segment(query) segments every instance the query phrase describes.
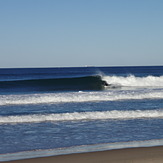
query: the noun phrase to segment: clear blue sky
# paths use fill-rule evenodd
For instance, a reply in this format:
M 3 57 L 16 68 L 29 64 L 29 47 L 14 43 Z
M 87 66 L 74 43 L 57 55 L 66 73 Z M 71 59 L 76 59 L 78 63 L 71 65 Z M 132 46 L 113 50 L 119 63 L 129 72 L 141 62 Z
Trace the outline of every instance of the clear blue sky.
M 163 65 L 163 0 L 0 0 L 0 67 L 47 67 L 80 66 L 90 65 L 93 66 L 119 66 L 152 65 Z

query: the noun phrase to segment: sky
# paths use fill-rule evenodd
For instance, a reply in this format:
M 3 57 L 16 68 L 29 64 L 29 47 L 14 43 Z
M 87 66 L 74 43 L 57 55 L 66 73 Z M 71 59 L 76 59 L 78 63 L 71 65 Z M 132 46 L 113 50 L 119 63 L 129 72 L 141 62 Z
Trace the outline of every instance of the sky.
M 163 0 L 0 0 L 0 68 L 31 67 L 70 67 L 93 66 L 142 66 L 163 65 Z

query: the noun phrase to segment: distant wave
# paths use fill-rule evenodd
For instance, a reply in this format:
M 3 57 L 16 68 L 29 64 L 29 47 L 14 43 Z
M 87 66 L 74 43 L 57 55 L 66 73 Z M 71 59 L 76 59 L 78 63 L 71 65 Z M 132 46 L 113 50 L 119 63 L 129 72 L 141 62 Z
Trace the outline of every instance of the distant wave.
M 95 76 L 90 76 L 71 78 L 64 78 L 46 79 L 39 79 L 23 80 L 5 81 L 0 81 L 0 90 L 3 91 L 14 91 L 18 92 L 25 91 L 61 91 L 68 90 L 72 91 L 87 90 L 102 90 L 106 84 L 106 82 L 102 80 L 101 76 L 97 75 Z
M 163 110 L 149 110 L 141 111 L 143 110 L 127 111 L 122 111 L 115 110 L 111 111 L 95 112 L 81 112 L 67 113 L 55 114 L 37 115 L 38 114 L 32 115 L 6 116 L 1 116 L 0 119 L 0 123 L 26 123 L 41 122 L 50 121 L 54 122 L 61 121 L 78 121 L 87 120 L 85 121 L 94 120 L 111 120 L 115 119 L 119 120 L 136 119 L 140 119 L 145 118 L 143 119 L 150 118 L 163 118 Z

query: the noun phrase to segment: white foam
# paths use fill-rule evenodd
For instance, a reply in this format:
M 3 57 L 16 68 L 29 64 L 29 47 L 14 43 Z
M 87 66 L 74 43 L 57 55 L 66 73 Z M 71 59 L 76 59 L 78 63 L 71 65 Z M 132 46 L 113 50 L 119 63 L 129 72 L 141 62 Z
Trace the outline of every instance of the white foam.
M 61 121 L 72 121 L 91 120 L 96 120 L 115 119 L 131 119 L 150 118 L 163 118 L 163 110 L 146 110 L 142 111 L 140 110 L 124 111 L 120 111 L 114 110 L 112 111 L 94 112 L 79 112 L 67 113 L 55 114 L 37 115 L 30 115 L 12 116 L 5 116 L 7 117 L 1 116 L 0 119 L 0 123 L 31 123 L 35 122 L 54 121 L 52 122 Z
M 60 103 L 79 102 L 84 102 L 103 101 L 107 101 L 126 100 L 131 100 L 138 99 L 136 100 L 147 99 L 163 99 L 163 90 L 141 91 L 131 91 L 125 90 L 119 91 L 113 90 L 115 91 L 111 91 L 91 92 L 79 92 L 55 93 L 37 94 L 17 95 L 1 95 L 0 98 L 0 106 L 7 105 L 19 105 L 38 104 L 47 104 Z
M 140 77 L 136 77 L 132 75 L 126 77 L 118 76 L 105 76 L 102 78 L 108 82 L 108 84 L 109 84 L 125 86 L 140 87 L 163 87 L 163 76 L 158 76 L 160 77 L 154 76 Z
M 126 77 L 118 76 L 106 76 L 102 78 L 105 80 L 110 84 L 123 86 L 128 88 L 113 89 L 109 89 L 105 91 L 89 92 L 85 92 L 81 91 L 77 92 L 73 92 L 53 93 L 34 94 L 18 95 L 0 95 L 0 106 L 5 105 L 20 105 L 35 104 L 39 104 L 60 103 L 77 102 L 81 102 L 102 101 L 109 101 L 124 100 L 128 100 L 139 99 L 137 100 L 146 99 L 163 99 L 163 76 L 157 77 L 153 76 L 141 77 L 130 76 Z M 141 90 L 139 90 L 140 88 L 141 86 Z

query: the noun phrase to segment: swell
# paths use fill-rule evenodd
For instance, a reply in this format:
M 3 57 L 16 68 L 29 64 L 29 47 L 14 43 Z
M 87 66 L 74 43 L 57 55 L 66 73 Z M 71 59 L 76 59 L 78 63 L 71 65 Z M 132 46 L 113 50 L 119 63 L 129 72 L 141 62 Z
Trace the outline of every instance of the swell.
M 80 90 L 102 90 L 106 84 L 106 82 L 102 80 L 101 76 L 97 76 L 99 75 L 95 76 L 91 76 L 72 78 L 64 78 L 46 79 L 41 79 L 23 80 L 5 81 L 1 81 L 0 84 L 0 90 L 3 91 L 18 91 L 16 92 L 25 91 L 54 91 L 75 90 L 79 91 Z
M 145 111 L 139 110 L 131 110 L 125 111 L 111 110 L 113 111 L 108 111 L 98 112 L 100 111 L 92 112 L 76 112 L 70 113 L 52 114 L 35 114 L 31 115 L 5 116 L 1 116 L 0 121 L 1 124 L 8 123 L 33 123 L 49 121 L 55 122 L 62 121 L 79 121 L 102 120 L 119 120 L 138 119 L 157 118 L 162 119 L 163 117 L 163 110 L 143 110 Z

